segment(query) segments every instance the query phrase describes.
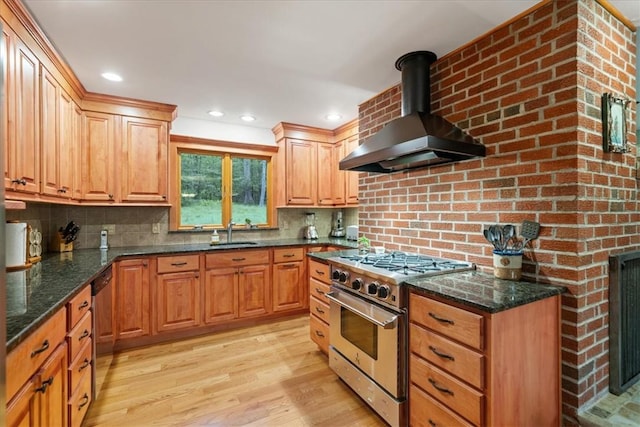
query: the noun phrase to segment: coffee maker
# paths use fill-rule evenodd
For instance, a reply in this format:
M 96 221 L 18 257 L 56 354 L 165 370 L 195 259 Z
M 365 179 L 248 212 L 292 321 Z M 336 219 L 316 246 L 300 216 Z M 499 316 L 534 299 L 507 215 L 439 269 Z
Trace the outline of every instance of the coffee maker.
M 345 237 L 346 232 L 343 226 L 342 211 L 337 211 L 333 213 L 332 224 L 332 228 L 330 234 L 331 237 Z
M 318 235 L 317 230 L 315 224 L 315 213 L 311 212 L 307 212 L 306 214 L 306 221 L 305 219 L 306 225 L 303 231 L 303 238 L 313 240 L 318 239 Z

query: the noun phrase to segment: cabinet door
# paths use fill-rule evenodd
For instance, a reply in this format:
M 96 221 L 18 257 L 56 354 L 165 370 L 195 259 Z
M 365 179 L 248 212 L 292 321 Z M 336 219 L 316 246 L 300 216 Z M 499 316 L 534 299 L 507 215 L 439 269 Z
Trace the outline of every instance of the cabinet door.
M 287 205 L 315 205 L 317 197 L 316 179 L 317 149 L 315 142 L 288 139 L 286 143 L 286 183 Z
M 274 264 L 273 271 L 273 312 L 297 309 L 306 307 L 308 303 L 308 298 L 306 292 L 307 287 L 305 279 L 305 275 L 304 262 L 298 260 L 297 262 Z
M 58 83 L 50 73 L 43 67 L 41 67 L 41 135 L 42 157 L 42 166 L 41 170 L 42 178 L 41 193 L 54 196 L 58 196 L 61 189 L 59 181 L 60 175 L 60 153 L 58 125 L 58 98 L 60 89 Z
M 85 112 L 84 116 L 82 154 L 81 158 L 82 168 L 82 199 L 89 201 L 116 201 L 118 196 L 116 192 L 115 154 L 116 138 L 115 129 L 117 117 L 109 114 L 90 112 Z
M 36 390 L 39 394 L 39 402 L 40 426 L 67 426 L 67 420 L 67 346 L 63 342 L 44 364 L 39 375 L 40 379 L 40 385 Z
M 39 417 L 38 396 L 35 390 L 37 386 L 36 383 L 37 378 L 34 377 L 29 380 L 20 390 L 11 401 L 8 402 L 6 412 L 6 427 L 30 427 L 37 426 L 39 422 Z
M 158 332 L 172 331 L 174 330 L 199 326 L 201 322 L 200 307 L 200 283 L 199 272 L 195 271 L 160 274 L 156 275 L 155 292 L 156 302 L 155 306 L 156 312 L 155 319 L 154 330 Z
M 65 198 L 69 198 L 73 197 L 74 173 L 79 165 L 74 158 L 75 151 L 80 148 L 79 140 L 76 146 L 75 133 L 75 111 L 76 105 L 70 95 L 61 88 L 58 94 L 58 107 L 59 113 L 58 117 L 59 147 L 59 163 L 58 194 Z
M 357 205 L 359 201 L 358 197 L 359 193 L 359 179 L 360 173 L 351 171 L 343 171 L 346 177 L 345 180 L 346 182 L 345 191 L 346 189 L 345 202 L 350 205 Z M 349 154 L 358 147 L 359 143 L 358 135 L 354 135 L 346 140 L 344 147 L 344 157 Z
M 330 206 L 335 204 L 334 197 L 334 177 L 336 174 L 334 158 L 334 149 L 333 144 L 317 143 L 317 176 L 315 179 L 317 183 L 317 203 L 320 205 L 326 205 Z
M 2 38 L 0 41 L 0 54 L 4 61 L 2 61 L 3 73 L 3 91 L 4 95 L 1 113 L 2 121 L 2 135 L 5 142 L 4 163 L 4 172 L 5 188 L 9 189 L 13 188 L 12 180 L 15 179 L 15 152 L 16 148 L 15 135 L 15 88 L 14 84 L 15 74 L 13 66 L 14 64 L 14 51 L 15 35 L 6 25 L 2 25 Z
M 231 267 L 229 268 L 217 268 L 206 270 L 204 284 L 204 322 L 207 324 L 214 324 L 238 318 L 238 284 L 239 272 L 238 268 Z
M 131 259 L 118 262 L 116 285 L 116 340 L 144 336 L 149 335 L 150 331 L 149 298 L 149 271 L 147 259 Z
M 18 38 L 14 36 L 15 46 L 14 54 L 13 75 L 8 76 L 8 89 L 10 102 L 14 102 L 13 118 L 15 127 L 10 127 L 9 132 L 14 131 L 14 135 L 9 134 L 7 142 L 7 148 L 9 183 L 8 189 L 24 192 L 35 193 L 40 192 L 40 127 L 39 123 L 40 111 L 39 84 L 39 62 L 33 53 Z
M 239 317 L 250 317 L 263 315 L 271 312 L 270 296 L 271 292 L 270 279 L 270 265 L 257 265 L 253 266 L 239 267 Z
M 339 169 L 339 162 L 344 156 L 345 146 L 344 142 L 341 141 L 333 145 L 332 152 L 332 160 L 330 170 L 332 181 L 333 205 L 345 205 L 346 189 L 346 181 L 348 173 Z M 323 181 L 319 181 L 320 184 Z
M 82 148 L 84 144 L 83 141 L 83 113 L 79 106 L 74 101 L 73 105 L 72 116 L 72 134 L 71 139 L 73 160 L 72 161 L 72 167 L 74 171 L 72 176 L 73 182 L 72 186 L 73 192 L 73 198 L 78 200 L 82 199 L 83 193 L 82 182 L 83 178 L 82 173 Z
M 167 174 L 168 130 L 167 123 L 163 121 L 126 117 L 122 117 L 122 124 L 123 133 L 122 138 L 122 170 L 123 170 L 121 199 L 125 202 L 167 202 Z

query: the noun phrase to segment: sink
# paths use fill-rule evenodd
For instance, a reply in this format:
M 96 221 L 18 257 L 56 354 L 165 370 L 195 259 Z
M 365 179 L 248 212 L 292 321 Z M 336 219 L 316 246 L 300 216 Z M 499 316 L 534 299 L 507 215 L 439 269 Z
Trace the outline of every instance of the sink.
M 238 247 L 253 246 L 258 245 L 258 242 L 248 241 L 235 241 L 231 242 L 222 242 L 213 244 L 210 246 L 227 246 L 225 247 L 233 246 Z

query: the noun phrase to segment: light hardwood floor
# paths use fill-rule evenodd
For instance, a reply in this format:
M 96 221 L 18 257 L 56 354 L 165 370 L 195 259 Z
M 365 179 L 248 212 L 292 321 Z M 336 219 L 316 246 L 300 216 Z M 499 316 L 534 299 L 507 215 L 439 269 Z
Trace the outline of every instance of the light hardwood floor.
M 110 358 L 100 357 L 97 364 L 112 364 L 105 377 L 98 379 L 100 391 L 82 426 L 137 426 L 370 426 L 385 426 L 384 422 L 342 382 L 330 369 L 326 358 L 309 338 L 308 315 L 258 326 L 121 352 Z

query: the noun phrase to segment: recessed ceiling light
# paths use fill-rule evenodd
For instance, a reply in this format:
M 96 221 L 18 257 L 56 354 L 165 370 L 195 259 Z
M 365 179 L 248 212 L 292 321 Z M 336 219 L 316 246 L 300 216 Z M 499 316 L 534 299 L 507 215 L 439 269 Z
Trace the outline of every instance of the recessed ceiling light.
M 119 75 L 114 73 L 108 72 L 106 72 L 101 74 L 102 77 L 110 81 L 119 82 L 120 82 L 124 79 Z
M 330 113 L 332 114 L 327 114 L 325 117 L 326 120 L 331 121 L 336 121 L 341 119 L 343 117 L 339 114 L 335 113 Z
M 220 111 L 214 110 L 210 111 L 209 110 L 208 114 L 214 117 L 220 117 L 224 116 L 224 113 Z
M 256 118 L 255 117 L 251 115 L 245 114 L 240 117 L 241 119 L 242 120 L 246 122 L 252 122 L 256 120 Z

